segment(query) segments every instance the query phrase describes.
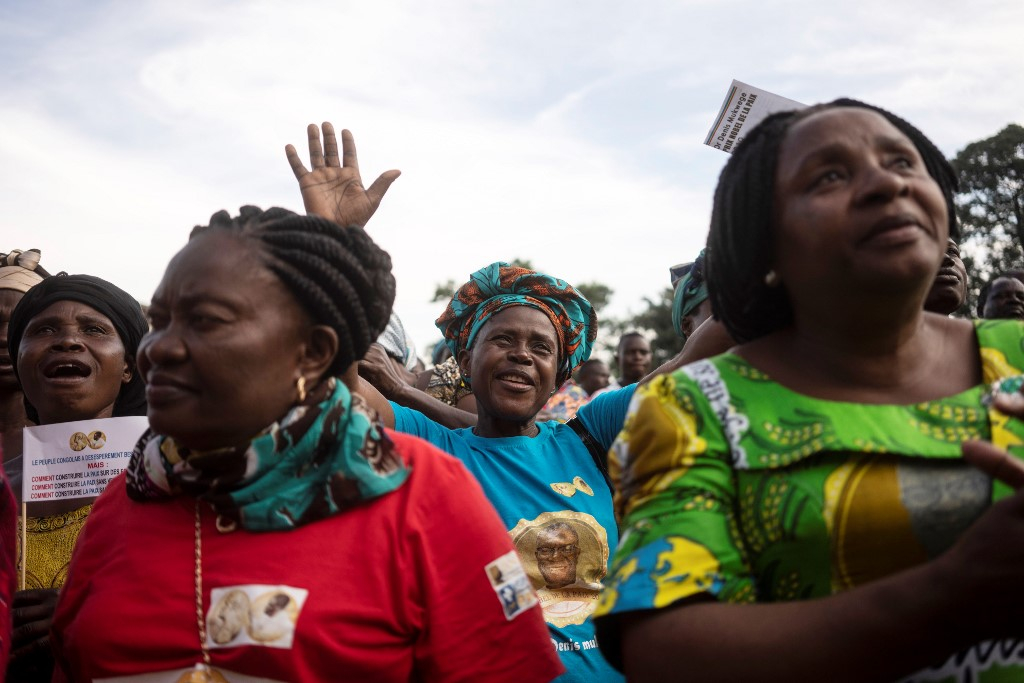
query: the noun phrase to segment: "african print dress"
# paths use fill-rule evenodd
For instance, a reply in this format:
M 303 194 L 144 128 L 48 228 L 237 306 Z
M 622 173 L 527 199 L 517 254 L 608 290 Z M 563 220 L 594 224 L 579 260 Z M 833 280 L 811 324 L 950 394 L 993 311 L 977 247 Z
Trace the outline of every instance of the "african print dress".
M 976 327 L 985 384 L 944 399 L 911 405 L 867 405 L 817 399 L 789 391 L 733 353 L 695 363 L 638 389 L 623 431 L 613 447 L 610 470 L 619 492 L 615 505 L 622 521 L 620 543 L 595 617 L 667 606 L 700 593 L 728 602 L 767 602 L 808 599 L 833 594 L 922 563 L 944 552 L 990 504 L 1010 491 L 961 461 L 960 444 L 967 439 L 988 439 L 1003 447 L 1024 446 L 1024 425 L 987 409 L 992 383 L 1001 380 L 1017 391 L 1024 362 L 1024 327 L 1019 321 L 978 321 Z M 1012 672 L 1024 677 L 1024 647 L 1020 644 L 978 644 L 972 652 L 913 676 L 914 681 L 988 680 Z

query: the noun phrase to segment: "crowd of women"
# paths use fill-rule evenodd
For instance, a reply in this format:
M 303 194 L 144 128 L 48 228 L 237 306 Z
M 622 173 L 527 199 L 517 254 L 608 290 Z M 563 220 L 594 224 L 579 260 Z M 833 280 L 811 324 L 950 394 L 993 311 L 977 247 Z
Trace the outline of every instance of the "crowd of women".
M 1024 645 L 1018 616 L 1024 605 L 1024 463 L 1024 328 L 1019 320 L 968 320 L 947 315 L 963 304 L 966 277 L 956 252 L 955 177 L 937 148 L 911 124 L 883 110 L 849 99 L 768 117 L 739 144 L 719 177 L 706 251 L 678 272 L 673 323 L 686 344 L 677 358 L 642 379 L 623 370 L 621 385 L 598 392 L 567 421 L 545 419 L 549 400 L 590 357 L 598 323 L 591 303 L 566 281 L 498 260 L 473 271 L 436 322 L 451 358 L 419 380 L 377 343 L 392 317 L 395 281 L 389 256 L 364 229 L 399 172 L 390 170 L 364 189 L 350 132 L 308 127 L 309 167 L 287 146 L 306 214 L 245 206 L 236 216 L 219 210 L 169 262 L 147 313 L 119 287 L 90 275 L 49 274 L 34 251 L 11 251 L 0 261 L 0 422 L 8 483 L 0 500 L 2 649 L 9 681 L 455 681 L 1024 680 Z M 143 414 L 149 420 L 126 469 L 95 499 L 18 507 L 24 427 Z

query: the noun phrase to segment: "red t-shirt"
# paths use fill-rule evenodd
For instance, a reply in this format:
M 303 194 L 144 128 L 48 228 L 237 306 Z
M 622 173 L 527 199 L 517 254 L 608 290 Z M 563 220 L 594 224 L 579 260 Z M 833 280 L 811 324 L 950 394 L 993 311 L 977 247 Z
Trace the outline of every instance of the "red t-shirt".
M 339 515 L 287 531 L 252 533 L 242 530 L 220 533 L 210 507 L 201 505 L 203 612 L 212 664 L 234 683 L 241 675 L 275 681 L 548 681 L 563 671 L 526 578 L 503 525 L 471 475 L 459 462 L 416 437 L 387 431 L 412 472 L 406 483 L 395 491 Z M 54 680 L 86 681 L 167 671 L 146 681 L 172 681 L 202 660 L 195 597 L 195 500 L 184 496 L 161 502 L 136 503 L 127 498 L 123 474 L 99 498 L 79 539 L 52 626 L 58 665 Z

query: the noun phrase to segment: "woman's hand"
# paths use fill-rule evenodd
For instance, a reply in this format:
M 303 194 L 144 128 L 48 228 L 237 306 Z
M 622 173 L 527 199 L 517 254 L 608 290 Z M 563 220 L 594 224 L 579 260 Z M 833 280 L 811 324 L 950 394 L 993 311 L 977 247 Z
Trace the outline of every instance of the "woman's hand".
M 385 398 L 401 403 L 401 398 L 404 392 L 409 389 L 410 385 L 400 373 L 382 345 L 375 342 L 371 344 L 363 359 L 358 362 L 359 374 L 377 389 Z
M 58 591 L 54 589 L 32 589 L 17 592 L 14 597 L 12 610 L 13 628 L 11 639 L 11 651 L 6 680 L 16 683 L 20 681 L 49 681 L 53 670 L 54 660 L 50 645 L 49 636 L 51 622 L 58 598 Z
M 968 440 L 961 447 L 966 462 L 1014 489 L 1016 494 L 995 504 L 977 520 L 950 551 L 938 560 L 948 570 L 951 590 L 961 591 L 977 622 L 974 627 L 990 637 L 1006 636 L 1011 634 L 1024 635 L 1019 616 L 1024 608 L 1024 495 L 1024 462 L 988 442 Z M 1016 417 L 1024 416 L 1024 397 L 1019 394 L 998 394 L 995 400 L 995 407 L 1006 414 Z
M 323 122 L 323 145 L 321 145 L 320 130 L 314 123 L 307 127 L 310 163 L 313 170 L 307 170 L 292 145 L 286 145 L 286 155 L 300 187 L 306 213 L 329 219 L 343 226 L 364 227 L 377 209 L 386 191 L 400 174 L 398 170 L 387 171 L 379 176 L 368 189 L 364 189 L 361 181 L 354 139 L 349 130 L 342 130 L 342 156 L 339 160 L 337 141 L 333 127 L 329 122 Z

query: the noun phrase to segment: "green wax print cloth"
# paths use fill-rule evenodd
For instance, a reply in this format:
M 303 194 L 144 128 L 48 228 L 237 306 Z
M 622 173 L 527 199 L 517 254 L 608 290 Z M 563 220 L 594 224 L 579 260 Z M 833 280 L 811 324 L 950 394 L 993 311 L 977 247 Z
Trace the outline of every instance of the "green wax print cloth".
M 927 561 L 944 552 L 995 501 L 1011 491 L 963 462 L 960 443 L 969 439 L 986 439 L 1024 458 L 1024 424 L 990 409 L 992 391 L 1019 391 L 1022 383 L 1024 323 L 992 320 L 975 322 L 983 383 L 951 397 L 910 405 L 859 404 L 816 399 L 786 389 L 733 353 L 695 363 L 638 388 L 624 426 L 610 453 L 610 472 L 617 489 L 616 506 L 621 522 L 620 542 L 595 617 L 663 607 L 702 593 L 727 602 L 768 602 L 810 599 L 849 589 Z M 981 681 L 999 680 L 1009 671 L 1024 681 L 1024 645 L 986 646 L 914 676 L 913 681 L 961 680 L 965 672 Z

